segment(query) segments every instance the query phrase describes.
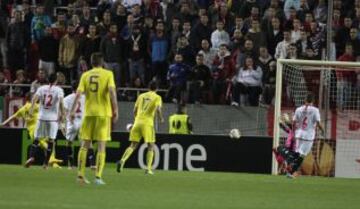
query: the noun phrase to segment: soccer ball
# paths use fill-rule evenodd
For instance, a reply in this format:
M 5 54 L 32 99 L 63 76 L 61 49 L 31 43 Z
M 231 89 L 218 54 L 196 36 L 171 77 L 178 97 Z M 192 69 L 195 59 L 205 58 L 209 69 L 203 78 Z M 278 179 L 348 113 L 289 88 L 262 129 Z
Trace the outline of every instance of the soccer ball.
M 241 131 L 240 133 L 239 129 L 231 129 L 229 133 L 229 137 L 233 139 L 239 139 L 241 136 Z
M 133 126 L 133 124 L 132 123 L 128 123 L 126 126 L 126 130 L 129 131 L 130 131 Z

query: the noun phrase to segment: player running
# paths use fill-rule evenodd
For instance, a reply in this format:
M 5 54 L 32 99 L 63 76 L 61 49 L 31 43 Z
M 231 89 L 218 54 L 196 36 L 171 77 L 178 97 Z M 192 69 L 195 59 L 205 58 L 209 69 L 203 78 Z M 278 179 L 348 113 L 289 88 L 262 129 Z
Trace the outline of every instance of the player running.
M 85 108 L 83 122 L 80 131 L 80 139 L 82 140 L 82 144 L 78 154 L 78 174 L 77 179 L 79 183 L 89 184 L 90 182 L 86 179 L 85 175 L 86 159 L 88 150 L 91 146 L 92 140 L 96 140 L 98 143 L 98 150 L 96 158 L 96 163 L 95 184 L 102 185 L 106 183 L 102 179 L 102 175 L 105 164 L 106 150 L 106 142 L 111 140 L 111 116 L 114 123 L 118 118 L 118 108 L 116 94 L 116 89 L 114 81 L 114 77 L 112 72 L 103 68 L 103 57 L 101 53 L 93 53 L 91 57 L 91 63 L 93 67 L 92 69 L 82 74 L 80 81 L 71 110 L 70 117 L 71 122 L 74 123 L 76 114 L 76 108 L 82 94 L 85 94 Z
M 35 154 L 37 149 L 39 145 L 39 139 L 44 138 L 49 138 L 48 143 L 44 165 L 45 169 L 48 165 L 49 159 L 53 149 L 57 134 L 59 121 L 62 121 L 64 113 L 64 108 L 63 103 L 64 93 L 62 88 L 56 86 L 57 83 L 56 74 L 49 75 L 49 85 L 44 85 L 37 89 L 36 93 L 34 94 L 29 112 L 29 117 L 33 117 L 37 101 L 40 104 L 39 111 L 38 121 L 36 125 L 34 136 L 34 141 L 30 148 L 30 157 L 25 164 L 25 167 L 29 167 L 35 160 Z
M 318 108 L 313 106 L 314 98 L 313 94 L 309 93 L 306 97 L 305 104 L 297 108 L 293 117 L 293 122 L 295 129 L 295 136 L 296 142 L 295 153 L 294 158 L 291 163 L 291 169 L 289 169 L 288 177 L 293 178 L 293 173 L 297 171 L 300 167 L 304 159 L 308 154 L 311 150 L 315 138 L 316 128 L 318 127 L 323 135 L 324 130 L 320 122 L 320 113 Z
M 121 172 L 123 169 L 126 161 L 137 147 L 142 137 L 148 145 L 148 149 L 146 157 L 147 165 L 146 174 L 153 174 L 152 168 L 152 164 L 154 156 L 155 132 L 154 127 L 154 123 L 155 113 L 157 113 L 160 119 L 160 122 L 164 122 L 161 109 L 162 105 L 162 100 L 160 96 L 156 93 L 157 85 L 155 81 L 151 81 L 149 85 L 149 91 L 145 93 L 140 94 L 137 99 L 134 108 L 135 123 L 131 129 L 129 139 L 131 143 L 129 147 L 125 151 L 121 159 L 117 163 L 117 172 Z
M 38 117 L 39 108 L 39 104 L 35 104 L 34 111 L 32 117 L 29 117 L 29 112 L 31 105 L 32 104 L 28 101 L 27 101 L 24 106 L 23 106 L 15 113 L 2 123 L 0 126 L 4 126 L 16 119 L 21 119 L 25 120 L 25 127 L 27 128 L 28 134 L 31 140 L 33 141 L 34 139 L 34 134 L 37 121 Z M 61 167 L 57 164 L 62 162 L 62 160 L 56 159 L 55 156 L 55 151 L 53 150 L 50 157 L 49 161 L 49 165 L 50 165 L 55 168 L 59 168 Z M 39 145 L 44 152 L 44 156 L 45 156 L 48 144 L 47 145 L 46 139 L 40 139 L 39 141 Z
M 69 169 L 73 168 L 74 164 L 72 143 L 78 135 L 82 123 L 85 101 L 85 96 L 81 95 L 75 110 L 75 117 L 73 122 L 70 121 L 70 114 L 72 106 L 73 106 L 76 94 L 76 89 L 78 84 L 76 81 L 72 86 L 73 93 L 72 93 L 64 98 L 64 106 L 66 113 L 66 118 L 65 131 L 63 131 L 63 133 L 67 141 L 67 164 Z M 95 164 L 94 153 L 92 148 L 90 148 L 88 152 L 90 164 L 92 169 L 95 169 Z

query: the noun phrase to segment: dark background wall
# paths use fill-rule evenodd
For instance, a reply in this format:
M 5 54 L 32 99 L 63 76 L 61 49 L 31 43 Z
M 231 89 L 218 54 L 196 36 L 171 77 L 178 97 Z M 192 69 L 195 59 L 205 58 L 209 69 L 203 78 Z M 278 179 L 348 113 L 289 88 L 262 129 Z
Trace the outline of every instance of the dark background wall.
M 171 170 L 213 171 L 241 172 L 258 173 L 271 173 L 272 141 L 271 137 L 251 137 L 245 136 L 240 139 L 231 139 L 227 136 L 193 135 L 180 135 L 158 134 L 156 145 L 156 156 L 154 162 L 156 169 Z M 28 141 L 27 137 L 23 137 L 23 129 L 0 129 L 0 138 L 2 142 L 2 147 L 6 147 L 0 154 L 0 163 L 15 164 L 21 164 L 22 152 L 22 144 L 26 149 L 30 141 Z M 112 140 L 107 151 L 107 162 L 116 162 L 121 156 L 128 145 L 128 132 L 112 132 Z M 138 168 L 146 166 L 146 145 L 143 144 L 131 157 L 127 162 L 126 167 Z M 59 133 L 58 137 L 57 158 L 61 159 L 65 157 L 64 137 Z M 42 162 L 40 152 L 38 162 Z M 75 160 L 78 148 L 76 146 L 75 151 Z

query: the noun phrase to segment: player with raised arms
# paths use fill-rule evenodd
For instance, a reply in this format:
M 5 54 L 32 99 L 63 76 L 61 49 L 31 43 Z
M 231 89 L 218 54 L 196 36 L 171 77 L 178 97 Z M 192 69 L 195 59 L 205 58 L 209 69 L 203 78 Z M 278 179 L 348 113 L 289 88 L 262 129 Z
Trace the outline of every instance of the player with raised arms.
M 146 174 L 153 174 L 152 168 L 152 164 L 154 156 L 155 132 L 154 126 L 154 122 L 155 114 L 157 113 L 162 124 L 164 121 L 161 108 L 162 106 L 162 100 L 160 96 L 156 93 L 157 85 L 155 81 L 151 81 L 149 84 L 149 91 L 139 95 L 135 103 L 134 109 L 134 113 L 135 119 L 134 124 L 130 131 L 129 139 L 131 143 L 129 147 L 125 151 L 121 159 L 117 163 L 117 172 L 121 172 L 123 169 L 126 161 L 137 147 L 142 137 L 147 145 L 148 143 L 148 148 L 146 156 L 147 165 Z
M 91 56 L 92 69 L 82 74 L 80 81 L 71 110 L 70 117 L 71 122 L 74 123 L 76 114 L 76 108 L 82 94 L 85 94 L 85 105 L 84 116 L 80 131 L 80 138 L 82 141 L 81 147 L 78 154 L 78 173 L 77 178 L 78 182 L 87 184 L 90 183 L 85 176 L 85 172 L 87 153 L 94 139 L 98 142 L 98 148 L 96 160 L 95 184 L 102 185 L 106 183 L 102 180 L 102 175 L 105 164 L 106 154 L 106 142 L 111 140 L 111 118 L 115 123 L 118 118 L 118 107 L 116 95 L 116 87 L 114 81 L 114 76 L 112 72 L 103 68 L 103 55 L 100 53 L 93 53 Z
M 53 149 L 57 134 L 59 125 L 59 121 L 62 121 L 64 113 L 64 108 L 63 104 L 64 92 L 62 88 L 56 85 L 57 83 L 57 79 L 56 74 L 51 74 L 49 77 L 49 85 L 44 85 L 37 89 L 36 93 L 34 94 L 29 112 L 29 117 L 33 117 L 38 101 L 39 103 L 39 115 L 34 134 L 34 139 L 33 143 L 30 148 L 30 158 L 25 162 L 25 167 L 29 167 L 35 160 L 35 155 L 36 151 L 39 146 L 39 139 L 44 138 L 48 138 L 48 143 L 44 165 L 45 169 L 48 165 L 49 159 L 51 155 Z
M 302 163 L 304 158 L 310 153 L 315 137 L 316 133 L 316 129 L 319 128 L 323 136 L 324 130 L 320 122 L 320 113 L 318 108 L 313 105 L 314 101 L 314 95 L 310 92 L 306 97 L 305 104 L 297 108 L 293 117 L 293 122 L 295 130 L 295 136 L 296 142 L 294 160 L 290 163 L 291 167 L 288 171 L 287 177 L 294 178 L 293 173 L 297 171 L 300 167 Z

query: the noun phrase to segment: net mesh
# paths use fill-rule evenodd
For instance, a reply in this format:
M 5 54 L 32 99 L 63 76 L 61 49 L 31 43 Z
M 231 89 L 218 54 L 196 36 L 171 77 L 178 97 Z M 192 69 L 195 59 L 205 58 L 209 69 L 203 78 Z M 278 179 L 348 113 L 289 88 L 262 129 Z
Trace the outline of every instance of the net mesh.
M 288 64 L 283 64 L 282 88 L 281 103 L 281 116 L 285 113 L 292 115 L 296 108 L 303 104 L 307 94 L 311 92 L 316 96 L 316 100 L 315 104 L 320 110 L 322 123 L 325 128 L 325 138 L 317 134 L 312 148 L 312 152 L 307 156 L 300 171 L 305 175 L 337 176 L 348 177 L 360 177 L 360 165 L 357 161 L 360 157 L 360 68 L 326 66 L 322 67 L 316 66 Z M 285 144 L 287 134 L 283 131 L 281 131 L 279 142 L 280 146 Z M 358 141 L 358 148 L 351 148 L 353 141 Z M 337 144 L 341 139 L 341 148 L 337 150 Z M 337 170 L 347 170 L 340 175 Z M 358 167 L 358 169 L 349 168 L 349 164 L 354 167 Z

